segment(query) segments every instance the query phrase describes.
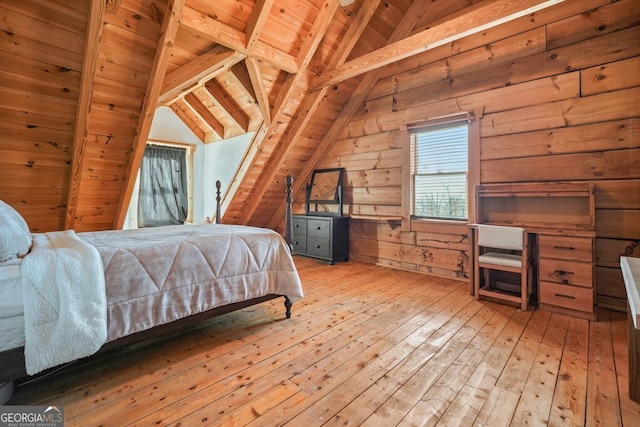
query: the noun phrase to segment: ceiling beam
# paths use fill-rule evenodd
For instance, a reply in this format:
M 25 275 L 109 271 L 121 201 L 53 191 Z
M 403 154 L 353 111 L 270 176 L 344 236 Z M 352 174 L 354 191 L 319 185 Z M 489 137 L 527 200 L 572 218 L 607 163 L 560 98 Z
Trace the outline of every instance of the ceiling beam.
M 226 71 L 236 64 L 244 59 L 246 55 L 240 53 L 222 46 L 216 46 L 193 60 L 169 73 L 164 79 L 158 105 L 165 105 L 170 103 L 179 97 L 193 90 L 199 85 L 212 78 Z
M 218 77 L 218 81 L 228 87 L 234 88 L 239 92 L 234 97 L 236 101 L 245 111 L 250 110 L 249 117 L 251 123 L 255 124 L 262 121 L 262 115 L 258 118 L 254 117 L 253 111 L 258 104 L 255 91 L 252 82 L 245 64 L 246 60 L 238 64 L 226 73 L 223 74 Z
M 274 111 L 274 116 L 271 122 L 261 140 L 257 142 L 261 144 L 264 138 L 268 139 L 280 124 L 280 118 L 284 110 L 283 106 L 287 105 L 299 89 L 298 86 L 304 83 L 306 92 L 306 68 L 314 54 L 319 44 L 327 30 L 340 4 L 335 0 L 325 0 L 318 13 L 306 40 L 301 49 L 300 54 L 297 59 L 300 65 L 300 69 L 298 73 L 289 77 L 281 89 L 281 94 L 286 91 L 284 96 L 279 96 L 279 103 L 275 104 L 280 108 Z M 253 186 L 253 194 L 243 208 L 240 223 L 247 223 L 258 207 L 277 171 L 265 167 L 262 171 L 256 185 Z M 268 176 L 264 177 L 265 171 Z M 282 150 L 282 144 L 280 146 Z
M 171 49 L 175 44 L 175 39 L 183 9 L 185 0 L 168 0 L 164 13 L 162 25 L 156 51 L 147 86 L 135 137 L 132 146 L 132 153 L 125 177 L 126 181 L 116 210 L 116 216 L 113 225 L 114 229 L 121 229 L 123 225 L 139 168 L 143 157 L 146 144 L 158 101 L 162 88 L 162 84 L 170 58 Z
M 65 229 L 73 229 L 75 222 L 83 167 L 84 155 L 86 147 L 88 131 L 89 113 L 93 91 L 93 84 L 97 67 L 98 55 L 103 25 L 103 15 L 105 9 L 101 1 L 91 1 L 87 25 L 87 33 L 84 54 L 84 58 L 74 132 L 73 151 L 69 192 L 67 196 L 67 204 L 65 222 Z
M 334 1 L 327 1 L 321 6 L 309 32 L 306 36 L 300 48 L 299 56 L 296 59 L 299 69 L 306 69 L 311 61 L 329 26 L 333 20 L 339 5 Z
M 254 7 L 246 25 L 245 33 L 247 40 L 247 49 L 250 50 L 255 47 L 260 38 L 260 36 L 265 25 L 269 14 L 272 7 L 276 0 L 256 0 Z
M 184 99 L 180 99 L 168 106 L 174 111 L 174 112 L 197 137 L 204 143 L 213 142 L 216 138 L 216 133 L 212 130 L 204 128 L 209 125 L 201 119 Z
M 226 111 L 228 115 L 240 128 L 246 132 L 248 132 L 250 122 L 250 118 L 227 91 L 223 85 L 215 79 L 207 81 L 204 85 L 205 88 L 220 106 Z
M 247 37 L 245 33 L 228 26 L 209 16 L 187 7 L 183 13 L 181 24 L 197 34 L 207 39 L 249 56 L 253 56 L 278 68 L 291 73 L 298 73 L 298 66 L 294 57 L 257 39 L 249 49 L 247 46 Z
M 256 93 L 247 68 L 247 60 L 250 58 L 245 58 L 245 60 L 237 64 L 230 69 L 230 72 L 245 91 L 252 99 L 256 100 Z
M 252 138 L 252 140 L 247 147 L 238 167 L 235 172 L 233 177 L 226 188 L 222 203 L 222 212 L 226 212 L 227 208 L 233 200 L 233 197 L 227 197 L 227 195 L 235 195 L 241 185 L 243 180 L 252 164 L 254 159 L 261 148 L 261 143 L 267 126 L 263 121 L 258 127 Z M 224 220 L 224 213 L 221 219 Z
M 265 87 L 260 66 L 259 60 L 253 58 L 247 57 L 244 62 L 246 65 L 246 70 L 249 77 L 253 93 L 254 91 L 254 98 L 258 104 L 264 122 L 267 126 L 271 124 L 271 111 L 268 94 Z
M 212 128 L 215 133 L 221 138 L 218 139 L 223 139 L 225 135 L 225 128 L 213 114 L 209 110 L 203 103 L 196 94 L 192 92 L 184 96 L 184 101 L 199 115 L 205 124 Z
M 485 0 L 465 13 L 413 35 L 397 41 L 384 47 L 347 62 L 330 70 L 324 72 L 314 80 L 312 90 L 317 90 L 385 66 L 398 61 L 455 41 L 467 36 L 489 29 L 564 1 L 565 0 Z

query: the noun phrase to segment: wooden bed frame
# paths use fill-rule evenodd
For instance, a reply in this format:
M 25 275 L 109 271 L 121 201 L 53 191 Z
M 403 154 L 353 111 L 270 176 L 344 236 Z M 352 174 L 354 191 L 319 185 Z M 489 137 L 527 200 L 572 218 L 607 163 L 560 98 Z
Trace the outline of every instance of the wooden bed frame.
M 166 324 L 157 326 L 114 340 L 103 345 L 98 353 L 109 351 L 146 340 L 155 337 L 185 328 L 190 325 L 195 324 L 225 314 L 278 298 L 284 298 L 285 314 L 287 319 L 291 317 L 292 302 L 287 295 L 270 294 L 261 297 L 225 305 L 200 313 L 182 318 Z M 19 347 L 0 352 L 0 384 L 28 376 L 25 365 L 24 346 Z M 291 195 L 293 180 L 289 175 L 286 180 L 286 200 L 287 206 L 285 216 L 285 231 L 284 236 L 290 248 L 292 248 L 292 218 L 291 209 L 292 199 Z M 215 223 L 220 223 L 220 205 L 221 201 L 220 192 L 221 184 L 219 179 L 216 183 L 216 214 Z M 60 367 L 54 367 L 37 375 L 44 375 Z

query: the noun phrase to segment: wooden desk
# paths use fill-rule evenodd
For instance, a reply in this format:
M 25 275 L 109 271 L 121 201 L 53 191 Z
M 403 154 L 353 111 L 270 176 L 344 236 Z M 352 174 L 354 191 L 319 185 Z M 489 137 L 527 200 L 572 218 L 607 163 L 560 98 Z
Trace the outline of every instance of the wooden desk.
M 629 385 L 629 394 L 631 399 L 640 403 L 640 258 L 624 257 L 620 257 L 620 263 L 628 299 L 628 323 L 627 327 L 628 333 Z
M 533 246 L 530 251 L 533 258 L 537 285 L 538 305 L 541 309 L 596 321 L 595 296 L 595 258 L 594 249 L 595 227 L 595 204 L 593 183 L 525 183 L 521 184 L 491 184 L 481 185 L 476 188 L 477 223 L 523 227 L 533 238 Z M 471 259 L 475 261 L 475 254 L 471 253 Z M 470 238 L 474 237 L 471 229 Z

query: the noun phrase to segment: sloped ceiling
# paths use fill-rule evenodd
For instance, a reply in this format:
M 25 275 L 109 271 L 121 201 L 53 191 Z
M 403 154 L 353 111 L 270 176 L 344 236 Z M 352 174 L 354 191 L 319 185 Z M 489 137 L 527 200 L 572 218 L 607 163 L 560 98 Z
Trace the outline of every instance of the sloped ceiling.
M 222 222 L 278 228 L 284 216 L 284 181 L 287 174 L 294 177 L 294 196 L 300 194 L 305 182 L 363 103 L 385 66 L 446 43 L 556 3 L 563 0 L 474 1 L 470 0 L 357 0 L 345 7 L 337 0 L 106 0 L 106 8 L 96 1 L 89 12 L 85 63 L 76 126 L 71 181 L 65 225 L 82 231 L 121 227 L 156 107 L 168 105 L 205 144 L 255 130 L 255 136 L 233 182 L 224 184 L 232 195 Z

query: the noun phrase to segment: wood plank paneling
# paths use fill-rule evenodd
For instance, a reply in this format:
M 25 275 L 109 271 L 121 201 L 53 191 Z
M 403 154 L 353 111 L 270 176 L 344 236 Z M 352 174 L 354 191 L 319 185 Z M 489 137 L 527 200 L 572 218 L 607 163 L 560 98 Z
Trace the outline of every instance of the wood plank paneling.
M 481 129 L 481 135 L 485 137 L 546 129 L 548 129 L 633 118 L 640 116 L 640 87 L 626 90 L 611 92 L 550 103 L 492 114 L 483 117 Z
M 544 156 L 575 153 L 576 151 L 585 152 L 596 152 L 625 149 L 633 149 L 637 147 L 640 136 L 640 118 L 552 129 L 550 130 L 527 132 L 483 138 L 482 143 L 481 160 L 488 161 L 494 159 L 501 159 Z M 597 196 L 598 203 L 603 202 Z M 632 190 L 627 186 L 626 191 Z M 624 202 L 619 199 L 617 203 Z
M 70 174 L 71 151 L 77 101 L 79 93 L 88 9 L 86 2 L 70 1 L 56 1 L 46 2 L 37 0 L 31 3 L 3 1 L 0 5 L 0 60 L 4 65 L 0 74 L 0 148 L 2 152 L 0 159 L 0 197 L 15 207 L 26 219 L 33 232 L 61 229 L 63 225 Z

